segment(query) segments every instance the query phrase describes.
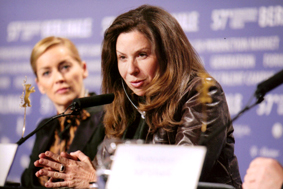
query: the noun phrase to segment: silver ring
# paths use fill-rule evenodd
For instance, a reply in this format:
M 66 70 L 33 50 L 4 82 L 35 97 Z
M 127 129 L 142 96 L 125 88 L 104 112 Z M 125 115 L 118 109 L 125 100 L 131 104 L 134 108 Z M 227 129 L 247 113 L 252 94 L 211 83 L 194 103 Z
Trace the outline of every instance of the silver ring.
M 65 170 L 65 166 L 62 164 L 61 164 L 59 172 L 64 172 Z

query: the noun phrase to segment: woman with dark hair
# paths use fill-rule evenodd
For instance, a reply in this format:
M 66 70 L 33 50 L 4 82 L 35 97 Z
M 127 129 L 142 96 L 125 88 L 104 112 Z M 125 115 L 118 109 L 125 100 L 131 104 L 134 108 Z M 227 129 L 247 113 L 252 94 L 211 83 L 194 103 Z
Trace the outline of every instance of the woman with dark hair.
M 107 138 L 134 139 L 143 139 L 145 143 L 183 145 L 198 145 L 201 137 L 205 138 L 220 127 L 227 126 L 224 130 L 206 144 L 207 150 L 207 155 L 204 163 L 200 181 L 222 183 L 232 185 L 236 188 L 241 188 L 241 179 L 239 173 L 237 159 L 234 153 L 234 146 L 233 127 L 230 123 L 230 117 L 224 93 L 220 85 L 206 72 L 197 55 L 179 24 L 174 17 L 164 10 L 156 6 L 143 5 L 117 17 L 109 28 L 105 32 L 102 51 L 102 93 L 115 93 L 115 98 L 112 104 L 105 106 L 106 110 L 104 118 L 104 123 Z M 49 152 L 42 155 L 37 165 L 45 165 L 51 162 L 44 157 L 54 159 L 58 158 Z M 208 89 L 205 97 L 209 100 L 202 103 L 200 99 L 204 88 Z M 47 186 L 67 186 L 68 181 L 64 183 L 51 183 Z M 56 171 L 62 162 L 67 163 L 65 159 L 52 166 Z M 72 171 L 59 174 L 59 178 L 66 178 Z M 37 172 L 37 176 L 53 173 L 45 171 Z M 203 86 L 203 80 L 210 82 L 210 86 Z

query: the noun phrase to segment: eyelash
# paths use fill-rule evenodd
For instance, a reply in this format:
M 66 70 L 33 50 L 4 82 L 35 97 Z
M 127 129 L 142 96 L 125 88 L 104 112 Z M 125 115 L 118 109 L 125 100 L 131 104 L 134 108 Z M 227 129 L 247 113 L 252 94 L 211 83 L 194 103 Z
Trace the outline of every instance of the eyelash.
M 62 64 L 59 68 L 59 70 L 66 70 L 70 68 L 71 66 L 67 64 L 63 65 Z M 49 75 L 50 73 L 50 71 L 46 71 L 42 73 L 43 78 L 44 77 Z
M 66 69 L 70 68 L 70 65 L 62 65 L 60 69 L 61 70 L 62 69 Z
M 122 60 L 125 59 L 125 56 L 120 55 L 119 57 L 118 55 L 118 59 Z
M 147 53 L 139 53 L 139 56 L 143 56 L 141 57 L 147 56 Z
M 138 54 L 138 57 L 147 57 L 148 56 L 146 52 L 142 52 Z M 127 57 L 123 55 L 119 55 L 118 58 L 119 60 L 123 60 Z
M 45 71 L 47 72 L 43 72 L 42 75 L 42 76 L 46 76 L 51 72 L 49 71 Z

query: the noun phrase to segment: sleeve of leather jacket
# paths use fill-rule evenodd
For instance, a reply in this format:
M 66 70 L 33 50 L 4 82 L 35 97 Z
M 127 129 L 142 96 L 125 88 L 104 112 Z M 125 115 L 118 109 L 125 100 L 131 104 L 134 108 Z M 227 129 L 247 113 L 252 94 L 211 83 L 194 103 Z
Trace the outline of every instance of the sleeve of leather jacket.
M 197 90 L 197 86 L 201 86 L 201 79 L 197 77 L 191 81 L 189 85 L 185 103 L 182 109 L 182 118 L 183 124 L 178 127 L 175 141 L 177 145 L 197 145 L 199 141 L 200 137 L 202 123 L 207 123 L 207 129 L 204 135 L 205 138 L 212 133 L 218 128 L 228 123 L 230 119 L 230 117 L 224 93 L 220 85 L 215 81 L 215 85 L 209 88 L 209 95 L 212 99 L 212 102 L 204 104 L 199 101 L 200 94 Z M 203 173 L 208 174 L 213 166 L 215 162 L 218 158 L 226 141 L 227 129 L 225 129 L 210 141 L 206 144 L 207 150 L 206 158 L 203 167 Z M 202 111 L 205 110 L 205 112 Z

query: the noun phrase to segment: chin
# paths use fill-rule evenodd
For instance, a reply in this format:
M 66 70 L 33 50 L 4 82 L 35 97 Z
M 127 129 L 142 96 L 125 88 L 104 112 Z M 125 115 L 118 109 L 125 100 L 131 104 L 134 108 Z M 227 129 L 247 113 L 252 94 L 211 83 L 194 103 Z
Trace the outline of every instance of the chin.
M 76 98 L 78 97 L 74 96 L 66 96 L 64 97 L 63 97 L 57 100 L 62 104 L 68 105 Z
M 141 91 L 134 91 L 134 93 L 138 96 L 144 96 L 145 94 L 145 92 Z

